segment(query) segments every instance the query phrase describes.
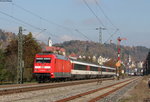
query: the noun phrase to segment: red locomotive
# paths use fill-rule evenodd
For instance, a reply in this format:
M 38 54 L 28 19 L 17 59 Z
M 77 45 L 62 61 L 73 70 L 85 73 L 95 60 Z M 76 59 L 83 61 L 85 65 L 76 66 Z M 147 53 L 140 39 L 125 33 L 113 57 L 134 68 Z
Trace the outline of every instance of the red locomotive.
M 34 68 L 33 73 L 35 74 L 37 81 L 42 82 L 44 82 L 48 80 L 52 81 L 55 80 L 60 80 L 73 79 L 90 78 L 95 78 L 101 76 L 112 76 L 116 75 L 115 72 L 115 68 L 113 68 L 92 64 L 76 61 L 71 60 L 68 58 L 64 56 L 50 53 L 38 53 L 40 54 L 36 54 L 34 64 Z

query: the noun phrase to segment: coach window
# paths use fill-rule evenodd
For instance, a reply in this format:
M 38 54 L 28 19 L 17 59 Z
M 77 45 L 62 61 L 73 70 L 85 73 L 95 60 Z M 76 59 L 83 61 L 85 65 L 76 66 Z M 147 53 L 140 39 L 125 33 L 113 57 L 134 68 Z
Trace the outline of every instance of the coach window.
M 96 67 L 90 66 L 90 71 L 98 71 L 98 67 Z
M 112 70 L 112 72 L 115 72 L 115 70 Z
M 106 69 L 104 68 L 101 69 L 103 70 L 101 71 L 106 72 Z
M 113 68 L 112 70 L 111 68 L 111 72 L 114 72 Z
M 74 69 L 77 70 L 86 70 L 86 66 L 84 65 L 74 64 Z
M 51 59 L 49 58 L 44 58 L 43 63 L 51 63 Z
M 36 63 L 43 63 L 43 58 L 36 58 Z

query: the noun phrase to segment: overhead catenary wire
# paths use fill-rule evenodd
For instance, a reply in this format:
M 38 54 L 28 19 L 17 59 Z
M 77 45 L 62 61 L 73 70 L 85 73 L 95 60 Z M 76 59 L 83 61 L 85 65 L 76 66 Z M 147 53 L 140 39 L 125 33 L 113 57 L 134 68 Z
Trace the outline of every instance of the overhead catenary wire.
M 40 30 L 44 30 L 40 28 L 26 22 L 25 22 L 22 20 L 10 15 L 2 11 L 0 11 L 0 13 L 9 17 L 20 22 L 29 26 L 35 29 Z
M 26 9 L 21 6 L 17 5 L 19 4 L 12 3 L 12 5 L 16 6 L 16 7 L 21 9 L 26 12 L 36 17 L 41 18 L 39 19 L 55 25 L 64 29 L 72 33 L 73 33 L 71 30 L 71 28 L 66 27 L 59 24 L 57 24 L 43 17 L 42 17 L 39 15 L 31 11 Z M 100 24 L 106 28 L 105 26 L 96 14 L 90 7 L 86 1 L 84 0 L 83 0 L 86 5 L 90 10 L 96 17 Z M 81 35 L 81 33 L 78 29 L 78 33 L 80 33 Z M 87 40 L 87 36 L 83 36 L 86 38 Z M 108 31 L 107 32 L 110 34 Z M 52 35 L 52 34 L 51 33 L 51 35 Z
M 121 34 L 121 33 L 119 29 L 110 19 L 107 15 L 99 4 L 97 0 L 94 0 L 96 4 L 103 14 L 110 24 L 116 29 L 114 33 L 112 34 L 110 36 L 105 42 L 105 43 L 109 41 L 114 35 L 115 34 L 116 34 L 118 31 L 120 36 Z
M 31 11 L 26 9 L 21 6 L 17 5 L 19 4 L 12 3 L 12 5 L 23 10 L 24 11 L 29 13 L 30 14 L 31 14 L 36 17 L 41 18 L 39 19 L 55 25 L 62 28 L 67 30 L 72 33 L 73 33 L 72 30 L 74 31 L 74 29 L 72 28 L 66 27 L 59 24 L 57 24 L 39 15 Z M 28 25 L 27 22 L 23 22 L 25 21 L 16 18 L 15 21 L 17 19 L 17 21 L 18 21 L 29 26 L 31 26 L 33 28 L 37 29 L 37 27 L 40 31 L 44 30 L 40 28 L 28 23 Z M 87 6 L 91 11 L 92 13 L 93 11 L 93 13 L 96 17 L 98 20 L 101 25 L 102 23 L 102 26 L 105 26 L 100 19 L 96 14 L 90 7 L 86 1 L 84 0 L 84 1 Z M 57 37 L 58 39 L 58 36 L 47 31 L 44 32 L 46 32 L 53 36 Z M 16 17 L 9 15 L 14 19 Z M 87 36 L 83 36 L 87 39 L 87 37 L 89 41 L 89 39 Z M 77 30 L 79 31 L 78 34 L 80 32 L 81 35 L 81 31 Z M 37 37 L 39 35 L 38 33 Z M 41 32 L 40 34 L 42 34 Z
M 91 41 L 88 37 L 77 29 L 74 30 L 79 33 L 88 40 Z
M 45 29 L 42 30 L 35 35 L 34 37 L 36 37 L 40 35 L 41 34 L 47 30 Z M 5 18 L 0 18 L 2 19 L 10 23 L 10 20 Z M 59 37 L 49 32 L 46 32 L 56 37 L 57 38 Z M 15 23 L 22 24 L 20 22 L 13 21 L 11 21 Z M 21 25 L 25 26 L 27 25 L 23 24 Z M 28 40 L 25 42 L 24 43 L 28 42 Z M 27 31 L 27 29 L 24 30 Z M 12 32 L 11 30 L 10 32 Z M 30 40 L 29 39 L 29 41 L 30 41 Z
M 119 30 L 120 29 L 116 29 L 116 31 L 103 43 L 105 44 L 116 34 Z
M 94 0 L 96 4 L 101 11 L 105 17 L 114 28 L 118 29 L 116 25 L 114 25 L 114 24 L 106 14 L 102 8 L 99 4 L 97 0 Z
M 36 34 L 34 37 L 36 37 L 46 30 L 47 29 L 43 29 L 43 30 Z M 27 40 L 23 43 L 26 43 L 32 40 L 33 39 L 28 39 L 30 40 Z
M 16 6 L 16 7 L 21 9 L 26 12 L 36 17 L 37 17 L 46 22 L 57 26 L 69 31 L 69 33 L 71 28 L 63 26 L 59 24 L 55 23 L 54 22 L 47 19 L 33 12 L 22 7 L 17 4 L 13 3 L 11 4 L 15 6 Z
M 116 29 L 117 33 L 118 31 L 120 36 L 122 34 L 120 30 L 111 20 L 104 11 L 103 9 L 99 4 L 97 0 L 95 0 L 95 2 L 98 7 L 101 11 L 105 17 L 109 22 L 109 23 Z M 110 35 L 113 36 L 115 34 Z
M 22 26 L 26 26 L 26 25 L 16 21 L 14 20 L 12 20 L 5 18 L 0 17 L 0 20 L 3 20 L 4 22 L 4 20 L 10 24 L 10 22 L 16 23 L 20 25 L 21 24 Z M 10 32 L 12 32 L 11 30 Z
M 26 22 L 22 20 L 8 14 L 2 11 L 0 11 L 0 13 L 13 19 L 22 23 L 23 24 L 27 25 L 37 30 L 43 31 L 41 30 L 44 30 L 40 28 Z M 56 36 L 53 34 L 49 32 L 48 33 L 53 36 L 57 37 L 59 36 Z
M 40 19 L 41 20 L 46 21 L 44 22 L 49 23 L 57 26 L 61 28 L 66 30 L 72 34 L 73 34 L 73 32 L 71 32 L 75 30 L 72 28 L 68 28 L 70 27 L 63 26 L 59 24 L 55 23 L 54 22 L 47 19 L 31 11 L 26 9 L 21 6 L 20 6 L 17 4 L 13 3 L 11 4 L 20 9 L 21 9 L 26 12 Z M 58 36 L 57 35 L 53 35 L 51 32 L 50 34 L 58 38 Z M 87 39 L 85 36 L 84 37 Z M 78 29 L 78 31 L 79 31 L 79 30 Z
M 96 14 L 90 7 L 86 1 L 87 0 L 83 0 L 84 3 L 92 13 L 96 18 L 100 24 L 104 27 L 105 27 L 101 20 L 100 19 Z
M 32 15 L 36 17 L 40 18 L 40 20 L 43 20 L 50 23 L 62 28 L 69 31 L 69 32 L 73 33 L 72 30 L 74 31 L 74 29 L 71 30 L 71 28 L 66 27 L 55 23 L 47 19 L 42 17 L 35 13 L 30 11 L 31 10 L 28 10 L 14 3 L 12 3 L 12 5 L 18 8 L 23 10 L 23 11 L 27 12 Z M 11 15 L 3 12 L 1 10 L 0 13 L 1 13 L 15 20 L 20 22 L 21 23 L 25 25 L 27 25 L 33 28 L 41 31 L 45 30 L 43 29 L 42 29 L 33 25 L 26 22 Z M 60 37 L 47 31 L 44 31 L 51 35 L 56 37 L 56 38 Z M 40 35 L 41 34 L 43 33 L 39 33 L 34 36 L 35 37 L 36 37 Z M 87 37 L 86 38 L 87 40 Z
M 107 30 L 106 30 L 109 35 L 111 36 L 112 34 L 109 32 L 107 27 L 106 27 L 100 19 L 96 14 L 90 7 L 86 1 L 87 0 L 83 0 L 84 3 L 89 9 L 99 22 L 102 26 L 103 28 L 107 29 Z

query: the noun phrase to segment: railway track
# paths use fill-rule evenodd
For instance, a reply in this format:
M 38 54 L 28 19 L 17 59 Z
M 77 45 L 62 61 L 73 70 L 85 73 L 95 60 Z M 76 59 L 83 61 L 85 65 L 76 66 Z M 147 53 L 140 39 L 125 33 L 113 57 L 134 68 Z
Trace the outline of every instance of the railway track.
M 4 85 L 0 85 L 0 89 L 5 88 L 9 88 L 12 87 L 10 88 L 15 87 L 22 87 L 26 86 L 37 85 L 39 83 L 30 83 L 26 84 L 16 84 Z
M 103 98 L 122 88 L 127 85 L 131 83 L 132 83 L 132 82 L 137 80 L 137 78 L 133 78 L 135 79 L 131 79 L 120 82 L 110 85 L 100 88 L 96 89 L 86 92 L 82 93 L 72 96 L 62 99 L 55 101 L 58 102 L 65 102 L 69 101 L 74 102 L 84 102 L 82 101 L 86 102 L 84 101 L 91 102 L 95 102 L 102 99 Z
M 54 88 L 69 86 L 83 84 L 96 82 L 99 80 L 97 79 L 92 79 L 90 80 L 84 80 L 67 82 L 55 83 L 41 84 L 34 84 L 24 85 L 20 85 L 16 84 L 18 85 L 13 85 L 0 87 L 0 96 L 10 94 L 25 92 L 32 91 L 47 89 Z M 105 78 L 101 80 L 105 81 L 108 80 L 113 80 L 113 78 Z

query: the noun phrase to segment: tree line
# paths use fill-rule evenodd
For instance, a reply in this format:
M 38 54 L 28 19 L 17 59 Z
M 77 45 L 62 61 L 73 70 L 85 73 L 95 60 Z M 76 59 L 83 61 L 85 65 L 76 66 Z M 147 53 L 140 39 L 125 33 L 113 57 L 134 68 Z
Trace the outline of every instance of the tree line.
M 18 50 L 18 42 L 17 37 L 16 39 L 12 39 L 9 44 L 6 48 L 7 49 L 0 49 L 0 81 L 3 82 L 7 82 L 16 83 L 17 73 L 17 66 Z M 23 56 L 24 66 L 23 73 L 24 77 L 23 80 L 26 81 L 32 81 L 33 79 L 32 75 L 32 71 L 33 67 L 34 59 L 35 54 L 41 52 L 42 50 L 41 46 L 40 45 L 33 37 L 31 31 L 29 34 L 25 35 L 23 35 Z

